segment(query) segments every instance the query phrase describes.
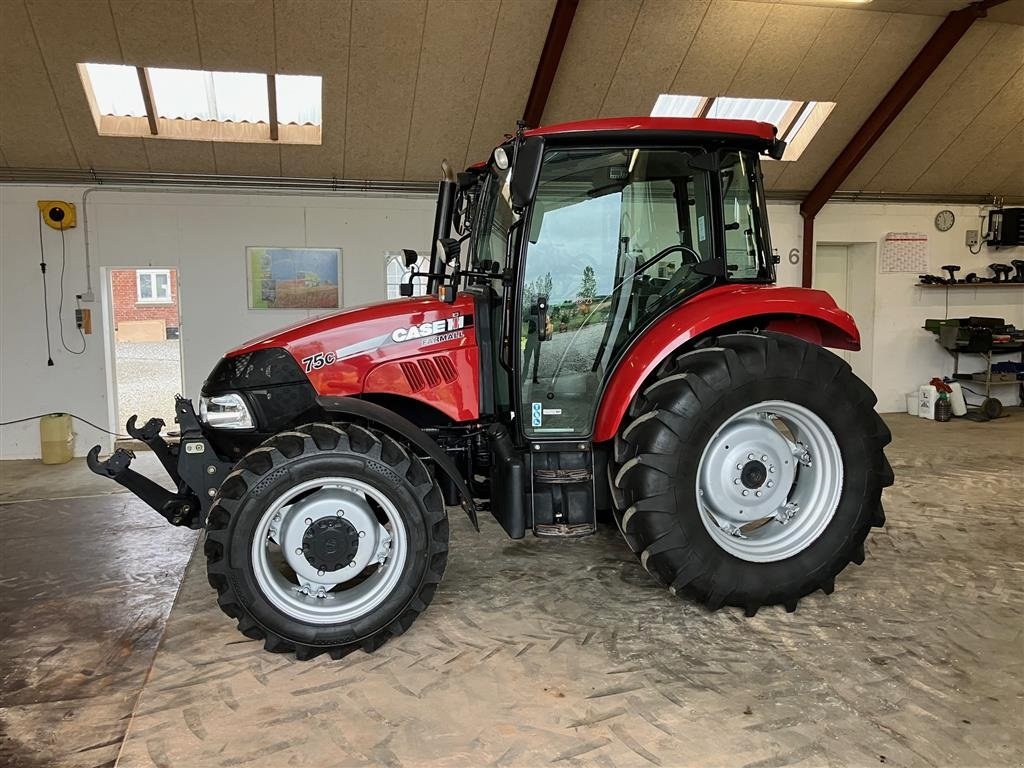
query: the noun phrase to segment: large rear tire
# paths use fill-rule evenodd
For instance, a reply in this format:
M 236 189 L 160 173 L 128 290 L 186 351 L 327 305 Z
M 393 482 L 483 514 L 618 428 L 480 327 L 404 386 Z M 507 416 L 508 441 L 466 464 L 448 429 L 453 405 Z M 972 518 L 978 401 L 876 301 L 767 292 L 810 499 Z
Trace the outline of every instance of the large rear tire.
M 652 576 L 676 594 L 698 600 L 714 610 L 724 605 L 739 606 L 753 616 L 761 606 L 779 604 L 794 611 L 800 598 L 818 589 L 831 594 L 836 576 L 851 562 L 863 563 L 865 540 L 872 526 L 884 525 L 881 491 L 894 480 L 883 450 L 892 437 L 873 407 L 877 398 L 842 359 L 825 349 L 788 335 L 743 333 L 717 337 L 699 348 L 668 359 L 634 400 L 615 442 L 611 479 L 616 518 L 626 540 Z
M 407 629 L 430 602 L 445 570 L 448 550 L 448 523 L 441 492 L 421 460 L 385 434 L 354 425 L 311 424 L 274 436 L 244 457 L 222 484 L 208 517 L 205 547 L 209 582 L 217 590 L 219 606 L 248 638 L 263 640 L 266 651 L 293 652 L 300 661 L 325 653 L 336 659 L 358 649 L 370 652 Z

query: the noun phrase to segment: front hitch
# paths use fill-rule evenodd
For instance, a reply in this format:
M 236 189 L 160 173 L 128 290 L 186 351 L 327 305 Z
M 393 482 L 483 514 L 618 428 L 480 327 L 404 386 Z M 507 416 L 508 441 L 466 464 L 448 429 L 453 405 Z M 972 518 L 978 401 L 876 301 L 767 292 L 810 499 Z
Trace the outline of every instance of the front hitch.
M 165 422 L 154 417 L 140 428 L 134 415 L 126 423 L 127 432 L 152 450 L 177 488 L 177 492 L 173 493 L 130 468 L 135 453 L 124 448 L 118 448 L 104 462 L 99 459 L 100 445 L 94 446 L 86 457 L 88 468 L 95 473 L 109 478 L 131 491 L 170 523 L 195 529 L 202 528 L 217 490 L 231 469 L 232 464 L 221 460 L 205 436 L 190 400 L 179 396 L 175 400 L 176 421 L 182 429 L 179 443 L 168 443 L 159 433 Z
M 89 469 L 95 473 L 109 478 L 126 488 L 142 500 L 173 525 L 196 528 L 202 525 L 196 525 L 200 509 L 199 501 L 190 493 L 172 493 L 148 478 L 131 469 L 130 465 L 135 456 L 133 452 L 124 448 L 117 448 L 108 459 L 101 461 L 98 457 L 100 446 L 96 445 L 88 453 L 86 459 Z

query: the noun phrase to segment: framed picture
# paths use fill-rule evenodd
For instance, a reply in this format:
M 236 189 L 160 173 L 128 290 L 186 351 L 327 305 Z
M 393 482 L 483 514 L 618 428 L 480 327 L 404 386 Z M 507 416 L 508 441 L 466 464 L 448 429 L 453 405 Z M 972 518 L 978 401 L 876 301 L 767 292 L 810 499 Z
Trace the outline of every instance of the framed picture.
M 341 307 L 341 286 L 340 282 L 342 249 L 329 248 L 247 247 L 246 254 L 248 285 L 248 305 L 250 309 L 336 309 Z

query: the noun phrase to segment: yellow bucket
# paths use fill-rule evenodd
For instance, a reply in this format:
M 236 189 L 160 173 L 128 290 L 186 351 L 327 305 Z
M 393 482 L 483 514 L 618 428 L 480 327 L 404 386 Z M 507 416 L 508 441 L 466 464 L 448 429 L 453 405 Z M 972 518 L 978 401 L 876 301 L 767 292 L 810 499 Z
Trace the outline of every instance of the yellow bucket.
M 69 462 L 73 457 L 73 438 L 71 423 L 71 415 L 62 413 L 44 415 L 40 419 L 41 458 L 43 464 L 61 464 Z

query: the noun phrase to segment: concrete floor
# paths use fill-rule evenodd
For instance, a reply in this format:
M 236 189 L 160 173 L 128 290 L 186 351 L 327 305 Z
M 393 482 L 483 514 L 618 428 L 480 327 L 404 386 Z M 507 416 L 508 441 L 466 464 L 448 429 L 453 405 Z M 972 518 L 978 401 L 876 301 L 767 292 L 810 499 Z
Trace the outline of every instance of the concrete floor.
M 846 570 L 831 598 L 819 593 L 804 600 L 795 614 L 768 608 L 751 620 L 730 609 L 710 614 L 655 587 L 611 529 L 582 541 L 507 540 L 492 521 L 477 535 L 460 512 L 452 512 L 452 554 L 444 583 L 431 606 L 410 631 L 373 654 L 303 663 L 268 654 L 236 632 L 207 587 L 201 553 L 189 560 L 195 535 L 165 525 L 128 496 L 90 496 L 74 501 L 16 501 L 0 505 L 0 622 L 0 728 L 0 764 L 26 766 L 514 766 L 818 766 L 822 765 L 975 766 L 1020 765 L 1024 749 L 1024 578 L 1020 460 L 1024 452 L 1024 411 L 997 422 L 940 424 L 900 415 L 888 417 L 895 439 L 888 452 L 898 480 L 885 496 L 889 525 L 870 537 L 866 565 Z M 20 496 L 39 499 L 25 475 L 21 469 Z M 9 470 L 3 466 L 4 498 L 10 498 Z

